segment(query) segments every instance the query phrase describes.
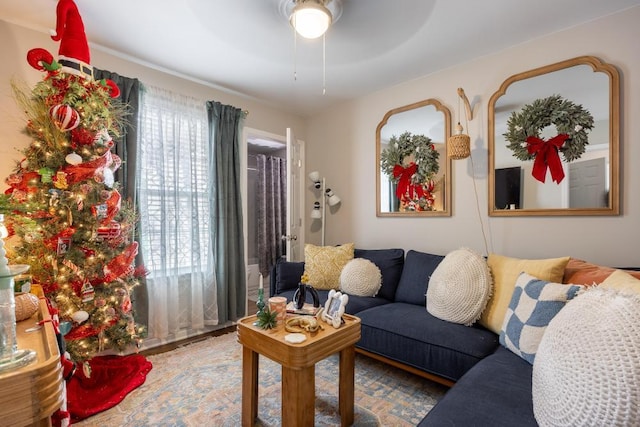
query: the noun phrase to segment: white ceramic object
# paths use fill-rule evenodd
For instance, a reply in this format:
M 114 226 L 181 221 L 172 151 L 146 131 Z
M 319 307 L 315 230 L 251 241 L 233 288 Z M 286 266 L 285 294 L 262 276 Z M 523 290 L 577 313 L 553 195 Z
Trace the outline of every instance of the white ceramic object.
M 284 337 L 285 341 L 294 344 L 298 344 L 304 342 L 307 338 L 305 334 L 299 333 L 290 333 L 292 334 L 288 334 Z

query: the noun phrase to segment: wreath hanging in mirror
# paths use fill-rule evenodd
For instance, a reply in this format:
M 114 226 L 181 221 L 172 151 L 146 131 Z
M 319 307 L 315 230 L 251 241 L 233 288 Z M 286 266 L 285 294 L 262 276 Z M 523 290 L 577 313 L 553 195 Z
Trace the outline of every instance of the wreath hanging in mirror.
M 544 184 L 548 168 L 554 182 L 559 184 L 565 176 L 559 153 L 562 153 L 565 162 L 569 162 L 579 159 L 585 151 L 588 143 L 588 133 L 593 127 L 594 120 L 590 112 L 581 106 L 563 98 L 559 95 L 553 95 L 546 98 L 536 100 L 524 106 L 519 112 L 514 111 L 507 121 L 508 131 L 503 135 L 508 142 L 507 147 L 513 151 L 513 156 L 522 161 L 534 160 L 532 176 Z M 546 141 L 540 137 L 541 131 L 550 125 L 554 125 L 558 134 Z
M 382 151 L 380 158 L 382 172 L 386 174 L 396 186 L 396 196 L 400 202 L 402 211 L 432 211 L 435 199 L 434 193 L 435 185 L 434 178 L 439 170 L 439 154 L 436 150 L 430 138 L 423 135 L 413 135 L 409 132 L 404 132 L 398 137 L 392 136 L 386 149 Z

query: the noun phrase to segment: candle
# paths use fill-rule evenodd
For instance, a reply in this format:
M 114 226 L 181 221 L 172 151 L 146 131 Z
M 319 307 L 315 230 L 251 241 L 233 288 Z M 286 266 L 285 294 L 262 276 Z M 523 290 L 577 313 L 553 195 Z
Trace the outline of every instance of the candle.
M 8 235 L 7 229 L 4 224 L 4 215 L 0 213 L 0 276 L 6 276 L 10 275 L 10 271 L 8 265 L 8 260 L 6 256 L 6 251 L 4 245 L 4 240 Z
M 263 289 L 263 276 L 264 275 L 260 274 L 259 279 L 259 289 Z

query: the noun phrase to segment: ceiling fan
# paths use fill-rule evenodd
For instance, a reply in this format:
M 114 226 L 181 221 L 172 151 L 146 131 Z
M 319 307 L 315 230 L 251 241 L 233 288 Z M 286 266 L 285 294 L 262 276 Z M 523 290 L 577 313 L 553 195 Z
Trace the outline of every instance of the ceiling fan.
M 314 39 L 324 35 L 330 26 L 339 19 L 342 13 L 342 0 L 282 0 L 280 4 L 281 13 L 286 17 L 299 35 L 305 38 Z

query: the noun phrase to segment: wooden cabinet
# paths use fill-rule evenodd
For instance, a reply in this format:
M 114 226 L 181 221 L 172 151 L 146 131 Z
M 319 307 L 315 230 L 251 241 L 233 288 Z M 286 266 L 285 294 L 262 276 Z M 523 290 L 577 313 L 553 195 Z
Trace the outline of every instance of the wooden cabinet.
M 16 328 L 18 345 L 18 349 L 30 349 L 36 351 L 36 360 L 28 365 L 20 368 L 0 372 L 0 426 L 45 426 L 50 425 L 50 417 L 61 405 L 63 401 L 63 383 L 60 356 L 55 333 L 51 322 L 45 322 L 42 328 L 31 333 L 25 330 L 34 326 L 41 320 L 49 320 L 50 316 L 45 301 L 41 299 L 39 309 L 31 318 L 18 322 Z

